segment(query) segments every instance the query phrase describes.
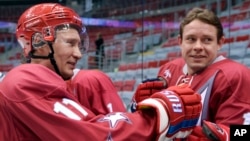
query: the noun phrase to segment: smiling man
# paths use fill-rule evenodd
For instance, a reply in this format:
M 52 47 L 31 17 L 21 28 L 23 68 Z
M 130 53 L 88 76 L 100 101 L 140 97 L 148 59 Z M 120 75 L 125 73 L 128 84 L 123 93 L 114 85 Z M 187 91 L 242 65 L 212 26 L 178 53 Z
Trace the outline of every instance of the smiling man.
M 249 69 L 245 66 L 227 58 L 218 55 L 218 51 L 221 49 L 224 42 L 223 28 L 219 18 L 210 10 L 198 8 L 194 8 L 185 17 L 180 24 L 178 40 L 181 51 L 182 57 L 162 65 L 157 76 L 163 81 L 148 81 L 139 85 L 134 97 L 137 103 L 151 94 L 152 90 L 160 90 L 167 86 L 169 87 L 183 83 L 187 84 L 202 96 L 203 109 L 197 126 L 187 140 L 194 141 L 199 140 L 208 140 L 213 139 L 223 141 L 229 140 L 229 126 L 232 124 L 249 124 L 249 118 L 245 117 L 250 113 L 250 97 L 249 93 L 250 89 L 248 85 L 250 82 L 250 76 Z

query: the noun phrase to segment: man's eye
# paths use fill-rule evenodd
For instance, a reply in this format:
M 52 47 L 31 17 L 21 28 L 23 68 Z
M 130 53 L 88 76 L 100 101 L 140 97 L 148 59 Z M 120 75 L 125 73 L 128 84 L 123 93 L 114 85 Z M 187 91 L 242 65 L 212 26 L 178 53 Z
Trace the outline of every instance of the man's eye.
M 189 42 L 194 41 L 195 41 L 195 39 L 191 37 L 190 37 L 186 39 L 188 40 L 186 41 L 191 41 Z
M 67 41 L 65 42 L 71 46 L 73 45 L 73 42 L 71 41 Z
M 211 42 L 213 40 L 210 38 L 205 38 L 204 41 L 206 43 Z
M 73 47 L 74 46 L 80 46 L 81 43 L 80 43 L 76 41 L 70 41 L 68 42 L 70 45 L 71 46 Z

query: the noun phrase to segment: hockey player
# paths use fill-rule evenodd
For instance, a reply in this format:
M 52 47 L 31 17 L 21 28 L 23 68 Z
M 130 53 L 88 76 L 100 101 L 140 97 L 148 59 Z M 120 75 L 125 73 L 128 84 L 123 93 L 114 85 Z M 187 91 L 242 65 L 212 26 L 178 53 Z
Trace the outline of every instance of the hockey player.
M 194 141 L 218 140 L 223 141 L 229 140 L 229 126 L 232 124 L 250 124 L 249 120 L 250 110 L 250 97 L 249 93 L 250 89 L 248 85 L 250 82 L 250 76 L 249 69 L 243 65 L 226 58 L 222 56 L 218 56 L 218 52 L 221 48 L 225 39 L 223 35 L 223 28 L 219 18 L 212 12 L 208 10 L 199 8 L 195 8 L 190 11 L 180 24 L 179 36 L 178 39 L 182 54 L 182 58 L 169 62 L 162 66 L 159 71 L 157 79 L 147 81 L 147 82 L 140 84 L 134 96 L 134 101 L 139 102 L 153 93 L 165 88 L 183 83 L 187 84 L 202 96 L 203 107 L 201 116 L 198 125 L 194 130 L 187 140 Z
M 22 46 L 25 54 L 29 54 L 30 63 L 20 65 L 14 68 L 8 73 L 0 84 L 0 141 L 38 140 L 83 141 L 98 141 L 109 140 L 118 141 L 127 140 L 154 141 L 170 140 L 174 138 L 184 138 L 190 133 L 197 122 L 201 108 L 201 97 L 186 85 L 182 84 L 154 94 L 148 98 L 138 103 L 138 109 L 135 113 L 115 112 L 105 115 L 96 115 L 88 109 L 80 104 L 76 98 L 69 92 L 65 81 L 71 78 L 77 62 L 82 56 L 81 51 L 87 48 L 87 39 L 83 38 L 85 31 L 81 19 L 72 9 L 53 3 L 36 4 L 25 11 L 21 16 L 18 21 L 16 33 L 18 40 Z
M 69 87 L 71 88 L 72 92 L 77 98 L 82 105 L 89 109 L 94 113 L 97 115 L 100 114 L 106 114 L 112 112 L 125 112 L 126 110 L 125 106 L 118 93 L 112 81 L 106 74 L 99 70 L 90 70 L 78 69 L 74 69 L 74 73 L 73 77 L 69 80 L 67 82 Z

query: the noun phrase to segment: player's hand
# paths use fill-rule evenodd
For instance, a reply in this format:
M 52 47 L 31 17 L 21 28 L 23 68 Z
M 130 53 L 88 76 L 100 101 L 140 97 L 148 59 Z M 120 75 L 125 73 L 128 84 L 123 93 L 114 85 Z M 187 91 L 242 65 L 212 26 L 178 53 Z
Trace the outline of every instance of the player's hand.
M 166 86 L 166 81 L 162 79 L 156 78 L 152 78 L 154 79 L 149 79 L 142 81 L 142 83 L 138 85 L 138 86 L 134 95 L 134 98 L 137 103 L 145 99 L 150 97 L 151 95 L 164 89 L 168 86 Z
M 230 136 L 230 131 L 229 127 L 226 126 L 221 124 L 217 124 L 207 121 L 204 120 L 202 126 L 199 126 L 195 127 L 191 134 L 188 136 L 187 141 L 220 141 L 228 141 Z
M 169 87 L 168 89 L 158 92 L 153 94 L 150 98 L 146 99 L 139 103 L 137 108 L 143 110 L 143 109 L 154 108 L 157 114 L 157 128 L 156 128 L 158 136 L 156 141 L 167 140 L 171 140 L 175 138 L 184 138 L 188 136 L 191 132 L 194 127 L 195 127 L 199 117 L 202 107 L 200 94 L 195 93 L 189 86 L 185 84 L 181 84 L 181 85 Z
M 134 95 L 133 96 L 131 104 L 131 108 L 130 106 L 132 112 L 136 111 L 136 106 L 138 102 L 140 102 L 145 99 L 150 97 L 152 94 L 160 91 L 166 88 L 167 88 L 166 80 L 157 78 L 151 78 L 153 79 L 149 79 L 142 81 L 142 83 L 138 85 L 138 86 L 136 90 Z

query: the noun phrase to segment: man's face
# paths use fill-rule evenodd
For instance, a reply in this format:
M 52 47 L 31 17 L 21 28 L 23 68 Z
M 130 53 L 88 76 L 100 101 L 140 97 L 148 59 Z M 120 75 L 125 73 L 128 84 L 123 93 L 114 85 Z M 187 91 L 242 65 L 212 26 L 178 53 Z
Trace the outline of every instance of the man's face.
M 200 21 L 201 20 L 195 20 L 185 26 L 183 30 L 183 36 L 181 40 L 181 37 L 178 38 L 180 47 L 181 47 L 182 56 L 185 60 L 187 64 L 188 68 L 188 72 L 189 74 L 193 74 L 203 69 L 212 63 L 217 56 L 217 51 L 221 48 L 224 41 L 224 37 L 220 39 L 219 43 L 217 40 L 217 29 L 213 26 Z
M 75 69 L 76 64 L 78 60 L 82 57 L 79 47 L 80 47 L 81 40 L 79 34 L 76 29 L 71 28 L 69 29 L 56 31 L 56 38 L 54 44 L 53 42 L 54 56 L 55 60 L 59 70 L 62 76 L 65 80 L 70 79 L 73 75 L 73 69 Z

